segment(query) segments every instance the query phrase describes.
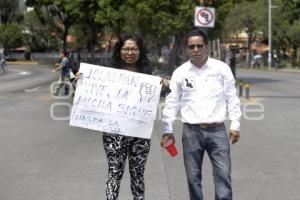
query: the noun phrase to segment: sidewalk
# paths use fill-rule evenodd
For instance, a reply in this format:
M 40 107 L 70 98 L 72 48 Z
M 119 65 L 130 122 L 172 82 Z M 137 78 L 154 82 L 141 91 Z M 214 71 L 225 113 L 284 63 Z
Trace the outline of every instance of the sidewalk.
M 274 72 L 300 72 L 300 68 L 279 68 L 277 69 L 273 68 L 270 70 L 267 68 L 256 68 L 242 67 L 238 67 L 237 70 L 241 70 L 246 72 L 247 71 L 259 71 Z
M 7 61 L 6 64 L 13 65 L 36 65 L 39 63 L 36 61 Z

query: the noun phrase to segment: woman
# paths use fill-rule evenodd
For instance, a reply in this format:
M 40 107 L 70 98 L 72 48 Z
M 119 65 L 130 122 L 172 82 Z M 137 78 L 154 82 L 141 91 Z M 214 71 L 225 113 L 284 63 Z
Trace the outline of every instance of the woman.
M 108 175 L 106 183 L 106 192 L 107 200 L 116 200 L 118 197 L 121 180 L 123 175 L 127 157 L 129 161 L 129 169 L 131 181 L 131 189 L 134 200 L 144 200 L 145 197 L 144 174 L 145 167 L 150 148 L 151 141 L 148 139 L 126 136 L 109 133 L 103 133 L 103 145 L 107 157 L 108 167 Z M 135 35 L 125 35 L 119 39 L 114 48 L 112 58 L 114 67 L 131 71 L 149 74 L 151 74 L 152 71 L 149 65 L 149 60 L 147 57 L 147 52 L 142 39 L 141 39 Z M 163 88 L 168 88 L 168 80 L 162 79 Z
M 144 172 L 147 158 L 150 148 L 150 139 L 138 138 L 107 133 L 103 133 L 103 143 L 108 163 L 108 176 L 106 184 L 106 190 L 107 200 L 116 200 L 118 197 L 121 180 L 123 175 L 127 156 L 129 161 L 129 169 L 131 181 L 131 189 L 134 200 L 144 200 Z M 114 48 L 112 59 L 113 59 L 113 66 L 119 68 L 137 72 L 146 73 L 150 74 L 149 61 L 146 55 L 146 50 L 142 40 L 134 35 L 125 35 L 119 39 Z

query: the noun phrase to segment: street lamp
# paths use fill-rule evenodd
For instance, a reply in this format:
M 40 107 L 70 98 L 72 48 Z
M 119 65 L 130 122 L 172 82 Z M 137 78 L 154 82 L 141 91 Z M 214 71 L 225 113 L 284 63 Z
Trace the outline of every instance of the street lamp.
M 272 8 L 276 8 L 278 6 L 273 6 L 271 0 L 268 0 L 268 42 L 269 46 L 268 61 L 268 68 L 270 71 L 272 64 L 272 27 L 271 29 L 272 25 Z
M 268 42 L 269 46 L 268 59 L 268 67 L 269 71 L 271 69 L 272 61 L 272 34 L 271 29 L 272 31 L 271 27 L 272 23 L 272 16 L 271 14 L 272 4 L 271 0 L 268 0 Z

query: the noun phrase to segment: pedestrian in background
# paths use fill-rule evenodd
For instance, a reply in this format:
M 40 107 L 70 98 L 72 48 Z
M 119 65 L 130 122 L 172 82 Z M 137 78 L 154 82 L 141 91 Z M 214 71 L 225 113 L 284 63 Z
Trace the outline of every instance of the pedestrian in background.
M 52 71 L 55 72 L 59 70 L 61 70 L 61 74 L 56 88 L 55 89 L 54 95 L 58 95 L 61 88 L 64 87 L 64 95 L 68 95 L 69 94 L 70 86 L 72 86 L 68 83 L 70 83 L 70 63 L 69 54 L 67 51 L 63 51 L 61 54 L 60 60 L 60 64 Z
M 1 54 L 0 52 L 0 65 L 1 73 L 4 74 L 5 74 L 5 70 L 6 62 L 4 54 Z
M 172 124 L 176 118 L 178 111 L 180 111 L 183 128 L 182 138 L 184 162 L 188 184 L 189 192 L 191 200 L 203 200 L 202 187 L 202 164 L 205 151 L 207 152 L 213 167 L 213 175 L 215 187 L 215 200 L 232 200 L 231 173 L 230 146 L 230 142 L 233 144 L 239 140 L 240 136 L 239 130 L 241 113 L 239 100 L 236 93 L 235 82 L 234 78 L 229 66 L 221 61 L 208 57 L 208 38 L 200 29 L 195 29 L 188 33 L 185 43 L 189 60 L 174 71 L 170 85 L 171 93 L 167 96 L 163 112 L 164 132 L 161 143 L 162 144 L 170 138 L 174 140 L 173 129 Z M 228 138 L 224 123 L 228 111 L 231 122 Z

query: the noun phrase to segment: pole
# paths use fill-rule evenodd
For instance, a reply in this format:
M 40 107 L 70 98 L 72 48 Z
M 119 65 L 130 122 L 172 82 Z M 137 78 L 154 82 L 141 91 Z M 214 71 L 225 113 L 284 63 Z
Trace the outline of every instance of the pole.
M 268 2 L 268 42 L 269 46 L 268 59 L 268 69 L 271 70 L 272 60 L 272 34 L 271 30 L 272 31 L 271 27 L 272 23 L 272 15 L 271 11 L 272 7 L 272 1 L 270 0 L 268 0 L 269 4 Z
M 220 60 L 221 58 L 221 49 L 220 44 L 220 40 L 218 37 L 217 42 L 217 50 L 218 54 L 217 52 L 218 56 L 217 58 Z

